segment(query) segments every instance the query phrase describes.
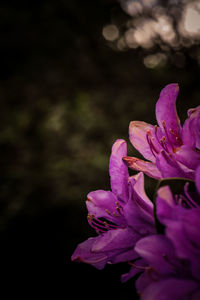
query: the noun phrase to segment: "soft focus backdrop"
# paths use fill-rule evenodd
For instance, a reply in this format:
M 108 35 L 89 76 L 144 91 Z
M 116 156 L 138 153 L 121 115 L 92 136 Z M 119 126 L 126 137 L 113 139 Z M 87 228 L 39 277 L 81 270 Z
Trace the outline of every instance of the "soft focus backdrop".
M 70 257 L 76 245 L 95 233 L 87 223 L 85 201 L 88 192 L 97 189 L 109 189 L 108 163 L 112 144 L 118 138 L 128 139 L 128 127 L 131 120 L 140 120 L 155 123 L 154 107 L 161 89 L 168 83 L 177 82 L 180 86 L 180 92 L 177 104 L 181 120 L 185 119 L 187 109 L 198 105 L 200 97 L 200 5 L 199 1 L 155 1 L 117 0 L 75 1 L 62 0 L 54 1 L 1 1 L 0 8 L 0 104 L 0 185 L 1 211 L 0 215 L 1 269 L 4 279 L 9 284 L 6 293 L 25 294 L 28 300 L 32 294 L 47 298 L 53 294 L 55 299 L 66 299 L 66 297 L 77 297 L 81 291 L 82 297 L 93 298 L 97 295 L 106 298 L 119 296 L 137 298 L 133 280 L 120 285 L 120 275 L 129 269 L 128 265 L 107 266 L 105 270 L 99 271 L 90 266 L 70 262 Z M 149 196 L 153 194 L 155 182 L 146 178 L 146 189 Z M 128 141 L 128 155 L 138 155 Z

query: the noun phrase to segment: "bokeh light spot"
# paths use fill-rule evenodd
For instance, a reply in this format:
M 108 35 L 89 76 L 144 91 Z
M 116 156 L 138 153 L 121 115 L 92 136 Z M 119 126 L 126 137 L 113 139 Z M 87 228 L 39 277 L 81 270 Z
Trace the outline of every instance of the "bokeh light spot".
M 116 26 L 113 24 L 108 24 L 110 25 L 106 25 L 103 29 L 102 33 L 105 39 L 109 41 L 115 41 L 119 36 L 119 31 L 117 27 L 118 26 Z

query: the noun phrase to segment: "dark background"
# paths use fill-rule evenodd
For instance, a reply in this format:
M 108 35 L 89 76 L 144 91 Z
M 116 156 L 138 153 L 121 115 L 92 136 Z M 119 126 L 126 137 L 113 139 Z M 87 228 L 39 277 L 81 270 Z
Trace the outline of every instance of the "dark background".
M 102 297 L 130 296 L 136 299 L 134 280 L 121 285 L 119 276 L 130 268 L 126 265 L 107 266 L 103 271 L 98 271 L 92 267 L 83 264 L 71 263 L 70 258 L 77 244 L 96 233 L 87 224 L 85 201 L 88 192 L 97 189 L 109 189 L 108 163 L 112 144 L 118 138 L 128 139 L 128 125 L 131 120 L 142 120 L 155 123 L 154 106 L 161 90 L 167 83 L 178 82 L 180 86 L 180 94 L 178 100 L 178 111 L 182 120 L 186 117 L 186 110 L 199 104 L 199 66 L 196 60 L 188 56 L 185 49 L 186 60 L 184 66 L 177 66 L 169 61 L 165 66 L 153 69 L 146 68 L 143 63 L 145 51 L 141 49 L 122 51 L 118 51 L 102 37 L 102 28 L 116 19 L 123 24 L 128 17 L 122 10 L 118 2 L 113 0 L 79 1 L 60 0 L 56 1 L 18 1 L 1 1 L 0 8 L 0 127 L 0 193 L 1 203 L 0 226 L 2 287 L 6 287 L 6 294 L 26 295 L 28 300 L 31 295 L 47 297 L 52 295 L 56 299 L 81 296 L 89 298 Z M 151 197 L 155 182 L 146 179 L 147 192 Z M 129 155 L 139 155 L 128 143 Z M 169 54 L 173 57 L 173 51 Z

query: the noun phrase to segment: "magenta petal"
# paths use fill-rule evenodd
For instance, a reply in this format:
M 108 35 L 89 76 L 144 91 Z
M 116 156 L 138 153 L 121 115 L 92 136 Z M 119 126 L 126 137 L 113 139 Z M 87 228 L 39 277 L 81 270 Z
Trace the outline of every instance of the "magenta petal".
M 157 192 L 158 197 L 159 197 L 165 200 L 165 201 L 169 206 L 173 207 L 175 204 L 174 200 L 173 195 L 169 186 L 162 186 L 164 187 L 160 187 Z
M 139 192 L 134 191 L 134 186 L 136 183 L 134 177 L 130 177 L 130 183 L 132 187 L 131 187 L 133 191 L 131 196 L 130 197 L 128 203 L 125 205 L 123 210 L 125 219 L 126 219 L 127 223 L 132 229 L 134 231 L 138 232 L 139 235 L 140 233 L 140 237 L 152 233 L 154 233 L 155 228 L 154 227 L 153 208 L 153 204 L 149 202 L 148 198 L 144 196 L 144 200 L 141 196 L 143 192 L 144 191 Z M 136 187 L 136 191 L 138 188 L 140 187 Z
M 135 250 L 143 259 L 159 273 L 162 274 L 173 274 L 174 270 L 173 265 L 168 262 L 173 259 L 175 254 L 173 246 L 171 242 L 168 238 L 163 235 L 160 235 L 156 234 L 158 235 L 153 235 L 145 237 L 146 238 L 141 239 L 136 243 Z
M 165 224 L 164 221 L 164 220 L 172 217 L 173 212 L 173 208 L 175 205 L 174 199 L 170 189 L 169 186 L 164 186 L 160 188 L 159 189 L 157 193 L 156 204 L 156 212 L 157 216 L 161 223 Z
M 200 149 L 200 106 L 199 106 L 196 108 L 188 110 L 188 119 L 186 119 L 183 125 L 182 134 L 182 138 L 183 144 L 185 144 L 193 148 L 197 148 Z
M 142 268 L 139 268 L 142 267 L 143 267 L 147 265 L 144 261 L 143 259 L 137 259 L 137 262 L 136 260 L 135 265 L 139 266 L 140 267 L 138 268 L 137 268 L 133 266 L 132 265 L 129 272 L 122 275 L 121 277 L 121 281 L 124 282 L 125 282 L 136 275 L 137 274 L 142 272 Z
M 139 269 L 137 269 L 132 267 L 129 272 L 122 275 L 121 278 L 121 282 L 123 282 L 123 283 L 127 281 L 131 278 L 135 276 L 136 275 L 142 271 Z
M 128 169 L 124 162 L 122 158 L 127 155 L 127 145 L 125 141 L 121 139 L 122 140 L 118 139 L 114 144 L 112 148 L 112 151 L 110 159 L 109 167 L 109 171 L 111 183 L 111 188 L 114 194 L 122 201 L 126 202 L 128 198 L 128 189 L 127 180 L 129 175 L 128 173 Z
M 170 84 L 168 85 L 161 91 L 160 96 L 156 104 L 156 115 L 157 121 L 160 127 L 163 128 L 163 132 L 167 130 L 169 138 L 172 143 L 176 145 L 177 143 L 176 136 L 180 136 L 180 132 L 181 128 L 180 125 L 180 121 L 177 114 L 176 107 L 176 101 L 179 91 L 179 89 L 178 84 L 174 83 L 176 84 Z M 173 130 L 173 134 L 170 134 L 169 130 Z
M 123 157 L 124 162 L 126 163 L 128 167 L 134 170 L 143 172 L 148 176 L 157 179 L 161 179 L 162 177 L 162 176 L 156 165 L 153 163 L 139 159 L 140 158 L 131 157 L 125 156 L 127 157 Z
M 153 214 L 153 205 L 152 201 L 148 198 L 144 189 L 144 174 L 141 172 L 131 177 L 135 180 L 134 181 L 129 178 L 129 180 L 132 184 L 133 192 L 134 199 L 141 208 L 152 216 Z
M 197 189 L 200 195 L 200 165 L 199 165 L 196 171 L 195 176 L 195 181 Z
M 118 251 L 121 249 L 129 249 L 134 246 L 139 237 L 139 235 L 135 234 L 131 229 L 127 228 L 118 228 L 120 229 L 110 230 L 103 234 L 99 236 L 99 239 L 93 244 L 92 251 L 96 253 L 101 252 L 115 251 L 114 250 Z
M 157 156 L 157 161 L 156 163 L 159 170 L 161 171 L 163 179 L 164 178 L 171 177 L 188 178 L 193 180 L 194 178 L 194 172 L 186 167 L 186 166 L 180 164 L 174 159 L 172 155 L 167 154 L 165 151 L 161 151 Z
M 191 268 L 191 274 L 196 278 L 200 279 L 199 264 L 200 266 L 200 237 L 199 226 L 200 212 L 200 208 L 186 209 L 181 208 L 177 207 L 175 211 L 176 215 L 173 220 L 167 220 L 166 225 L 166 234 L 173 243 L 175 247 L 177 255 L 181 258 L 190 260 Z
M 176 159 L 181 163 L 185 165 L 187 167 L 191 169 L 195 170 L 196 168 L 200 163 L 200 152 L 186 145 L 182 145 L 174 154 L 175 159 Z
M 173 242 L 176 248 L 178 255 L 184 258 L 190 257 L 192 255 L 200 257 L 200 233 L 199 228 L 200 212 L 200 208 L 185 209 L 181 207 L 177 206 L 174 210 L 174 216 L 173 220 L 168 220 L 166 223 L 166 231 L 167 235 Z
M 111 258 L 112 259 L 108 262 L 114 263 L 125 262 L 129 261 L 134 260 L 137 258 L 138 258 L 138 254 L 134 251 L 134 247 L 130 247 L 132 248 L 127 250 L 122 249 L 121 252 L 122 253 L 117 254 Z
M 86 203 L 89 215 L 96 215 L 94 216 L 98 218 L 103 217 L 108 218 L 110 219 L 114 211 L 116 214 L 116 205 L 117 199 L 115 195 L 112 192 L 108 191 L 101 190 L 97 190 L 97 191 L 90 192 L 87 197 L 87 199 Z
M 194 294 L 193 292 L 190 299 L 193 300 L 199 300 L 200 298 L 200 288 L 198 288 L 198 289 L 194 291 Z
M 185 234 L 188 239 L 196 249 L 199 253 L 200 255 L 200 232 L 199 228 L 200 220 L 200 207 L 196 208 L 195 208 L 188 210 L 190 211 L 185 211 L 185 213 L 182 218 L 183 226 Z
M 92 265 L 98 269 L 103 269 L 108 260 L 108 258 L 106 254 L 104 253 L 93 253 L 91 250 L 91 249 L 93 245 L 99 238 L 100 237 L 93 237 L 95 238 L 90 238 L 82 243 L 79 244 L 75 250 L 71 258 L 73 262 L 74 261 L 87 263 Z
M 175 300 L 180 300 L 184 299 L 187 300 L 191 299 L 190 297 L 191 293 L 197 289 L 199 284 L 194 281 L 190 280 L 185 280 L 175 279 L 171 278 L 171 279 L 162 280 L 151 284 L 145 289 L 141 296 L 141 300 L 170 300 L 168 299 Z
M 149 144 L 147 140 L 147 135 L 148 131 L 152 132 L 153 134 L 154 130 L 154 126 L 145 122 L 139 121 L 132 121 L 129 126 L 129 137 L 132 144 L 144 157 L 145 158 L 150 161 L 155 162 L 155 158 L 150 148 Z
M 152 275 L 150 276 L 149 272 L 143 272 L 136 281 L 136 288 L 140 295 L 141 293 L 141 296 L 146 287 L 150 285 L 152 283 L 153 279 L 152 280 Z

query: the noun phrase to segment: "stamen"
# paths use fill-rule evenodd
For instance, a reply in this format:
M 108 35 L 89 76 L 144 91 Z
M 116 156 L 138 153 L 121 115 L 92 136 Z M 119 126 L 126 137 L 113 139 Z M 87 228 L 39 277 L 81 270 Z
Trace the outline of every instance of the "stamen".
M 92 218 L 89 214 L 88 217 L 88 222 L 91 227 L 96 230 L 98 234 L 106 232 L 105 227 L 104 229 L 98 228 L 100 227 L 102 226 L 100 226 L 94 222 L 93 216 Z
M 147 267 L 135 265 L 135 264 L 129 261 L 128 260 L 128 264 L 133 267 L 137 269 L 144 270 L 142 271 L 152 268 L 149 266 Z
M 181 137 L 177 134 L 179 133 L 175 133 L 173 129 L 170 128 L 169 131 L 172 136 L 174 136 L 177 142 L 178 143 L 180 144 L 178 145 L 182 145 L 182 142 Z
M 122 215 L 121 209 L 122 210 L 123 209 L 121 205 L 120 206 L 119 202 L 116 201 L 115 203 L 116 205 L 116 209 L 119 214 Z
M 168 134 L 165 121 L 163 119 L 162 123 L 166 136 L 169 143 L 172 148 L 172 151 L 174 151 L 174 149 L 173 144 L 172 144 Z
M 179 195 L 179 199 L 178 202 L 181 206 L 182 204 L 182 207 L 186 208 L 190 208 L 191 207 L 191 203 L 189 203 L 187 198 L 183 195 Z
M 117 212 L 114 212 L 112 213 L 114 217 L 119 217 L 121 216 L 115 213 Z
M 186 208 L 197 207 L 199 207 L 197 203 L 193 200 L 186 189 L 187 189 L 187 186 L 184 186 L 184 190 L 185 196 L 181 194 L 179 195 L 175 195 L 175 199 L 177 204 L 182 206 Z
M 93 215 L 88 215 L 88 221 L 91 227 L 95 229 L 97 232 L 102 233 L 103 233 L 109 230 L 116 229 L 118 228 L 118 225 L 109 223 L 105 221 L 103 221 L 98 218 L 97 218 Z
M 188 189 L 189 185 L 189 181 L 188 183 L 187 181 L 184 187 L 184 192 L 187 198 L 191 203 L 194 207 L 198 207 L 197 203 L 195 202 L 189 194 Z
M 109 215 L 111 215 L 111 212 L 107 209 L 105 209 L 105 212 Z
M 156 148 L 154 144 L 153 143 L 153 138 L 149 138 L 151 137 L 151 133 L 150 130 L 147 130 L 146 134 L 146 138 L 149 145 L 151 151 L 155 158 L 157 153 L 158 154 L 159 152 Z
M 146 271 L 150 279 L 154 280 L 152 281 L 157 281 L 157 276 L 155 279 L 155 276 L 157 273 L 156 269 L 154 267 L 150 266 L 147 267 L 135 265 L 134 263 L 130 262 L 128 262 L 128 264 L 135 268 L 140 270 L 142 271 Z M 154 273 L 154 277 L 152 276 Z
M 183 200 L 180 196 L 180 195 L 175 194 L 174 198 L 175 196 L 175 203 L 179 205 L 182 205 L 182 200 Z
M 160 143 L 163 148 L 163 149 L 169 153 L 168 146 L 167 148 L 166 139 L 164 135 L 160 141 Z

